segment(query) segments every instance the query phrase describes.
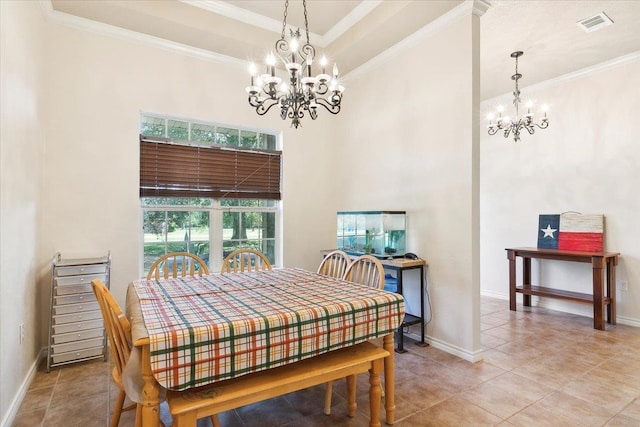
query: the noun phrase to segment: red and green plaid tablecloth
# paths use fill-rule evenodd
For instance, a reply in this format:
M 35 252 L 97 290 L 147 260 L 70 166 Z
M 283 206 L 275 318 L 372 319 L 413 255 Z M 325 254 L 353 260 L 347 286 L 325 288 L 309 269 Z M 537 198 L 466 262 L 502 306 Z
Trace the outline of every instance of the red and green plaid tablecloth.
M 398 328 L 405 314 L 404 301 L 401 295 L 323 276 L 300 269 L 277 269 L 272 271 L 219 274 L 159 280 L 141 280 L 133 283 L 150 341 L 151 367 L 157 382 L 166 389 L 180 390 L 198 386 L 290 363 L 391 333 Z

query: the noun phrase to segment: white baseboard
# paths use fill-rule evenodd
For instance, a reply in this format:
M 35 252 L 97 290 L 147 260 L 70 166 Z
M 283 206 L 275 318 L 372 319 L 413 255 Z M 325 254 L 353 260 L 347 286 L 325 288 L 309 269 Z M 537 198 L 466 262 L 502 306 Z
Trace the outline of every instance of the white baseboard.
M 0 423 L 0 427 L 9 427 L 13 425 L 15 418 L 25 396 L 37 372 L 39 366 L 43 358 L 46 357 L 47 349 L 48 348 L 44 347 L 41 350 L 39 355 L 32 364 L 16 395 L 14 397 L 4 417 Z
M 483 360 L 482 354 L 483 350 L 480 350 L 473 352 L 468 351 L 451 344 L 429 336 L 425 336 L 425 341 L 433 347 L 451 354 L 473 363 Z M 414 340 L 420 342 L 421 336 L 414 333 L 410 332 L 404 335 Z

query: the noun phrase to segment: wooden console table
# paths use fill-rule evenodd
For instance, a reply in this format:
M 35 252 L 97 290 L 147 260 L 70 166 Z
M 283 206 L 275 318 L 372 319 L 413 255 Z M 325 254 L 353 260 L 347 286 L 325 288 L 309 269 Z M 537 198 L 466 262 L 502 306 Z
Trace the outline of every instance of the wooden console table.
M 618 263 L 619 253 L 607 252 L 588 252 L 548 249 L 526 248 L 506 248 L 509 264 L 510 310 L 516 311 L 516 293 L 523 293 L 523 306 L 531 306 L 531 295 L 542 297 L 550 297 L 585 303 L 593 303 L 594 317 L 594 329 L 605 330 L 604 312 L 606 307 L 608 324 L 616 325 L 616 285 L 615 270 Z M 538 286 L 532 286 L 531 281 L 531 258 L 589 263 L 592 267 L 593 287 L 592 294 L 581 293 Z M 523 269 L 522 273 L 523 281 L 522 286 L 516 286 L 516 257 L 521 257 L 523 261 Z

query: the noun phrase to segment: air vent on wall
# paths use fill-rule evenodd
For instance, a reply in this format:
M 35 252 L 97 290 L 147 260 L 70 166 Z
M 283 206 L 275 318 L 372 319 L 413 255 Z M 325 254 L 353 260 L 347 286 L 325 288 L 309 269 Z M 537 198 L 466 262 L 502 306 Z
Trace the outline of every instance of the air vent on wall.
M 594 16 L 578 21 L 577 24 L 581 29 L 588 33 L 598 30 L 614 23 L 604 12 L 602 12 Z

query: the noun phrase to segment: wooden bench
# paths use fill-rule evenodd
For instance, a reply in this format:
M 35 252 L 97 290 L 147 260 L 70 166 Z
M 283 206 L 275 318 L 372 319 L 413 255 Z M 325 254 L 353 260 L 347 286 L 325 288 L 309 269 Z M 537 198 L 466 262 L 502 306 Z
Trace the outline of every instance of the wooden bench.
M 250 374 L 202 387 L 180 391 L 168 391 L 167 399 L 175 427 L 195 427 L 198 419 L 277 396 L 342 378 L 347 377 L 348 410 L 349 416 L 354 417 L 356 408 L 355 383 L 355 375 L 369 371 L 370 377 L 370 427 L 377 427 L 381 425 L 379 420 L 381 395 L 380 375 L 385 357 L 389 356 L 389 352 L 370 343 L 366 342 L 357 345 L 329 352 L 291 364 Z M 323 407 L 320 402 L 319 411 Z

